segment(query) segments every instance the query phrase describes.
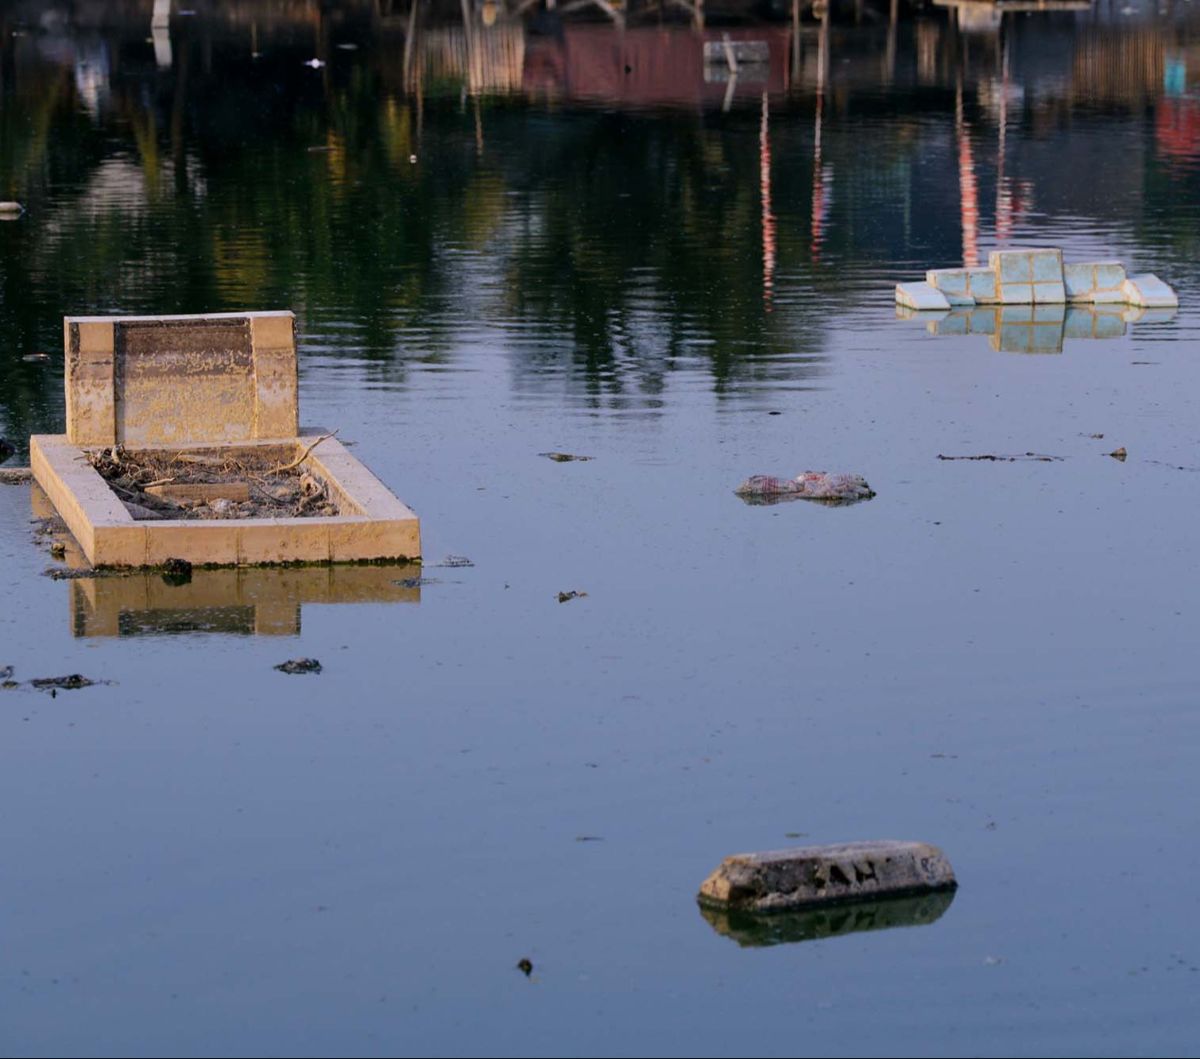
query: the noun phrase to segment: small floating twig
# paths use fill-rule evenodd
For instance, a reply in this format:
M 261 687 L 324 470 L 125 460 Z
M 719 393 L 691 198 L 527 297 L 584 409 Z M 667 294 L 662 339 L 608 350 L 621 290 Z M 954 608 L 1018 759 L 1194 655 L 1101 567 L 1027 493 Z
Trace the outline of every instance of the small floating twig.
M 1027 452 L 1023 454 L 1009 455 L 984 454 L 976 455 L 950 455 L 938 454 L 937 459 L 944 461 L 952 461 L 956 460 L 973 461 L 1010 462 L 1022 461 L 1061 462 L 1063 458 L 1055 456 Z

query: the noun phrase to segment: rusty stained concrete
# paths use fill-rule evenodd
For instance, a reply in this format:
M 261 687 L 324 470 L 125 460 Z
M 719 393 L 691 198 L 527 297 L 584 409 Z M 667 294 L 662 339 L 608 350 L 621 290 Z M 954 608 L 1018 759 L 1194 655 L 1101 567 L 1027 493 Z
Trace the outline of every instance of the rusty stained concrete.
M 218 442 L 231 443 L 263 438 L 294 438 L 298 431 L 298 393 L 293 314 L 288 311 L 153 317 L 69 317 L 64 320 L 64 345 L 66 356 L 67 435 L 76 445 L 123 445 L 136 449 L 167 444 Z

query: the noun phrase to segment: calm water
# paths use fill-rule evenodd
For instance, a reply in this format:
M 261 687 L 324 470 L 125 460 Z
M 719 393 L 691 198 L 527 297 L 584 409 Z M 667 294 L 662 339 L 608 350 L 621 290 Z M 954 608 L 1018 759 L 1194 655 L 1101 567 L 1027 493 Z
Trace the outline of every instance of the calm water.
M 0 8 L 0 194 L 29 208 L 0 227 L 0 435 L 62 430 L 62 315 L 291 307 L 298 316 L 303 420 L 333 428 L 423 519 L 428 584 L 395 585 L 407 572 L 209 574 L 175 590 L 159 580 L 51 582 L 28 487 L 0 487 L 0 660 L 21 680 L 78 671 L 114 683 L 51 697 L 24 687 L 0 693 L 0 1049 L 6 1054 L 1184 1054 L 1196 1051 L 1200 1021 L 1198 608 L 1200 187 L 1200 11 L 1112 5 L 963 26 L 953 8 L 877 10 L 738 33 L 770 42 L 770 66 L 737 78 L 701 64 L 690 31 L 579 26 L 479 30 L 489 58 L 465 81 L 460 28 L 420 33 L 404 70 L 406 18 L 250 3 L 175 19 L 167 36 L 149 34 L 149 4 L 91 4 L 61 18 L 32 4 Z M 1028 242 L 1153 270 L 1179 289 L 1181 311 L 1038 355 L 896 319 L 890 285 L 925 268 Z M 859 916 L 768 925 L 709 924 L 692 895 L 726 853 L 870 837 L 920 838 L 943 846 L 962 883 L 953 903 Z M 745 507 L 731 491 L 749 473 L 794 474 L 809 467 L 864 473 L 880 495 L 853 508 Z M 936 456 L 1033 451 L 1061 462 L 944 462 Z M 320 677 L 285 677 L 271 666 L 305 654 L 323 661 Z M 550 449 L 596 457 L 562 465 L 537 456 Z M 473 568 L 435 567 L 447 553 L 470 556 Z

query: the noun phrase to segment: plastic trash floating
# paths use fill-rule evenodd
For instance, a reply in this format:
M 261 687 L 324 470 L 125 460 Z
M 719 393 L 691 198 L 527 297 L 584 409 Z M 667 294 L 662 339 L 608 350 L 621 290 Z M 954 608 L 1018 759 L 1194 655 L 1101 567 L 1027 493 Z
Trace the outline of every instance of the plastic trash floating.
M 960 268 L 928 270 L 924 281 L 896 284 L 895 297 L 898 305 L 912 311 L 946 311 L 954 307 L 984 305 L 1116 304 L 1159 309 L 1176 308 L 1179 300 L 1173 288 L 1152 274 L 1128 276 L 1123 265 L 1115 260 L 1064 264 L 1062 251 L 1056 247 L 991 251 L 988 268 Z
M 751 476 L 738 486 L 734 492 L 749 504 L 769 504 L 792 499 L 808 499 L 834 504 L 848 504 L 872 498 L 876 495 L 862 476 L 854 474 L 806 471 L 794 478 L 782 478 L 765 475 Z

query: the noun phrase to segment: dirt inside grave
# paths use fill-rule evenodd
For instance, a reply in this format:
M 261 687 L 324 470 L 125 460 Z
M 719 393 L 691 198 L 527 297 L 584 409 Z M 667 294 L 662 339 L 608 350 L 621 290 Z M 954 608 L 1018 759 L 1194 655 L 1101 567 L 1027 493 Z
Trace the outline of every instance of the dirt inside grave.
M 135 520 L 179 519 L 194 520 L 317 517 L 341 515 L 338 500 L 326 482 L 302 466 L 291 466 L 299 453 L 283 446 L 250 451 L 213 452 L 127 451 L 119 446 L 86 453 L 93 468 L 105 479 Z

